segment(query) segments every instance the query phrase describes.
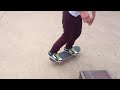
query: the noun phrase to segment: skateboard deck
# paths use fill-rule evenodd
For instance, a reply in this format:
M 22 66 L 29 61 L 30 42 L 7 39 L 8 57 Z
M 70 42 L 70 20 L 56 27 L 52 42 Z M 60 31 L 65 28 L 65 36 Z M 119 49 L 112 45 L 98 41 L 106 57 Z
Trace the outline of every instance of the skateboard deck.
M 63 51 L 59 53 L 59 55 L 62 59 L 64 61 L 72 57 L 73 55 L 70 54 L 64 51 Z M 79 46 L 74 46 L 73 48 L 79 53 L 81 49 L 80 48 Z M 50 58 L 51 61 L 56 62 L 54 61 Z

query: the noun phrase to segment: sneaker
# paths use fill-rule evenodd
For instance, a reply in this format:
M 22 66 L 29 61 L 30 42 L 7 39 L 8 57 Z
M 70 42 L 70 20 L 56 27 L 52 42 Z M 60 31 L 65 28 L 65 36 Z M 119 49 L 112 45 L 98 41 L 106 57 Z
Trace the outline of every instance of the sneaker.
M 77 55 L 78 53 L 74 48 L 68 49 L 64 48 L 65 52 L 66 52 L 72 55 Z
M 60 57 L 58 53 L 54 53 L 48 52 L 48 54 L 53 61 L 56 62 L 62 62 L 62 58 Z

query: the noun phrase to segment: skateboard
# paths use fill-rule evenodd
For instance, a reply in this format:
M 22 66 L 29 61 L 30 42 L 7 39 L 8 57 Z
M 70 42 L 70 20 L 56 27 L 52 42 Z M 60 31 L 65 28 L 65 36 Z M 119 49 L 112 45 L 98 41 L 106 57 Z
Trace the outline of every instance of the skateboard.
M 73 47 L 78 53 L 77 55 L 72 55 L 64 51 L 60 52 L 59 55 L 62 59 L 64 61 L 60 62 L 56 62 L 57 63 L 61 64 L 61 63 L 70 58 L 74 56 L 77 56 L 79 53 L 80 52 L 81 48 L 79 46 L 75 46 Z M 53 60 L 50 58 L 51 61 L 55 62 L 54 60 Z

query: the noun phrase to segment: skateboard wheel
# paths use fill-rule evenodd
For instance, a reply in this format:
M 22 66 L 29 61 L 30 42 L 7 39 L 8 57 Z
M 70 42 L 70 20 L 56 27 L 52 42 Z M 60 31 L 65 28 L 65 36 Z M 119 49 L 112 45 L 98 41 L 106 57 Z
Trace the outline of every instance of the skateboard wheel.
M 58 64 L 60 64 L 64 61 L 58 61 Z

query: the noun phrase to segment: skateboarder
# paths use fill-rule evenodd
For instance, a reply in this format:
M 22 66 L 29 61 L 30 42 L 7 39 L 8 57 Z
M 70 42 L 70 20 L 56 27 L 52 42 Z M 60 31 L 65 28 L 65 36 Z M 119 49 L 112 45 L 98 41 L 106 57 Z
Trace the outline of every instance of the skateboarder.
M 61 49 L 60 48 L 66 44 L 65 48 L 64 49 L 64 50 L 72 55 L 74 55 L 78 54 L 78 52 L 74 50 L 73 46 L 77 38 L 81 35 L 82 27 L 82 20 L 90 25 L 93 23 L 95 16 L 95 11 L 92 11 L 92 19 L 89 14 L 89 13 L 86 12 L 88 11 L 63 11 L 63 15 L 62 22 L 64 31 L 60 38 L 56 41 L 51 49 L 48 53 L 48 54 L 50 57 L 51 58 L 56 62 L 58 62 L 56 61 L 62 62 L 62 59 L 57 52 Z

